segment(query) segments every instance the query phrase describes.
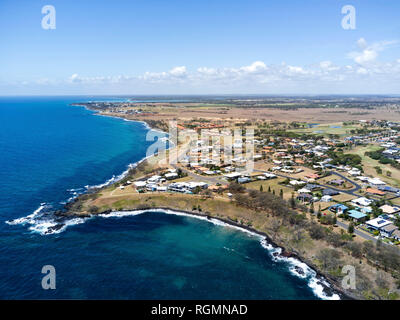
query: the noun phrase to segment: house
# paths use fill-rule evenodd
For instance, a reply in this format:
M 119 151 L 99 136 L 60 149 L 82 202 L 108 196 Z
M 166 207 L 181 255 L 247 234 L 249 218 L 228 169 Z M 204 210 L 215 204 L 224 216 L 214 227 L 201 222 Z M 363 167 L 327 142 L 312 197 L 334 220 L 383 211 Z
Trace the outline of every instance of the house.
M 393 232 L 396 230 L 398 230 L 398 227 L 393 224 L 389 224 L 381 228 L 380 232 L 381 236 L 389 238 L 392 237 Z
M 365 221 L 365 220 L 367 216 L 366 214 L 356 210 L 350 210 L 348 211 L 349 217 L 350 217 L 354 220 L 353 221 L 361 222 Z
M 305 183 L 305 182 L 297 180 L 292 180 L 288 183 L 294 186 L 299 185 L 304 185 Z
M 134 184 L 136 188 L 144 188 L 146 186 L 147 182 L 145 181 L 135 181 Z
M 376 187 L 385 185 L 387 184 L 378 178 L 370 178 L 368 181 L 371 186 L 375 186 Z
M 275 174 L 269 173 L 264 173 L 265 177 L 269 179 L 276 178 L 277 176 Z
M 251 182 L 251 179 L 248 177 L 242 177 L 238 178 L 238 183 L 242 184 L 243 183 Z
M 321 189 L 321 186 L 316 184 L 306 184 L 305 188 L 310 189 L 308 190 L 315 191 Z
M 232 173 L 225 174 L 224 177 L 228 180 L 233 180 L 240 177 L 241 175 L 241 173 L 237 172 L 230 172 Z
M 346 212 L 349 208 L 346 206 L 342 204 L 337 204 L 330 206 L 329 209 L 332 213 L 333 212 L 340 214 Z
M 159 182 L 159 181 L 161 178 L 162 177 L 158 175 L 154 175 L 148 179 L 147 178 L 147 182 L 151 184 L 151 183 L 155 183 Z
M 149 191 L 156 191 L 158 186 L 155 184 L 150 184 L 152 183 L 146 185 L 146 189 Z
M 169 172 L 171 173 L 167 173 L 164 175 L 166 179 L 171 180 L 178 178 L 178 174 L 175 172 Z
M 386 193 L 380 190 L 373 188 L 367 188 L 366 191 L 366 193 L 373 195 L 382 196 L 384 196 Z
M 313 196 L 309 194 L 304 193 L 297 195 L 297 199 L 304 202 L 312 202 L 313 200 Z
M 400 207 L 398 207 L 387 205 L 386 204 L 378 208 L 381 209 L 383 213 L 388 214 L 395 214 L 400 212 Z
M 359 169 L 354 168 L 348 171 L 348 173 L 349 175 L 354 176 L 359 176 L 361 173 Z
M 374 201 L 364 197 L 361 197 L 356 199 L 351 200 L 352 203 L 356 205 L 358 205 L 364 207 L 371 205 L 373 202 Z
M 333 196 L 338 195 L 341 193 L 337 191 L 332 189 L 324 189 L 322 192 L 324 196 Z
M 400 241 L 400 230 L 399 229 L 395 230 L 392 234 L 392 237 L 398 241 Z
M 320 201 L 323 202 L 331 202 L 332 200 L 332 196 L 328 195 L 323 195 L 325 196 L 321 197 Z
M 341 179 L 336 179 L 329 181 L 329 184 L 334 185 L 340 186 L 344 184 L 345 181 Z
M 396 193 L 400 191 L 400 189 L 390 186 L 382 185 L 377 187 L 379 188 L 378 189 L 382 191 Z
M 312 179 L 319 179 L 320 177 L 318 174 L 312 173 L 307 175 L 306 174 L 305 178 Z
M 301 193 L 299 194 L 304 193 L 311 193 L 311 190 L 310 190 L 306 188 L 302 188 L 298 190 L 298 193 Z
M 379 217 L 374 219 L 373 219 L 366 222 L 367 227 L 371 229 L 381 231 L 382 228 L 388 225 L 393 224 L 391 222 L 386 220 Z
M 368 207 L 358 208 L 358 210 L 365 214 L 371 214 L 373 210 L 372 209 L 370 206 L 366 206 Z

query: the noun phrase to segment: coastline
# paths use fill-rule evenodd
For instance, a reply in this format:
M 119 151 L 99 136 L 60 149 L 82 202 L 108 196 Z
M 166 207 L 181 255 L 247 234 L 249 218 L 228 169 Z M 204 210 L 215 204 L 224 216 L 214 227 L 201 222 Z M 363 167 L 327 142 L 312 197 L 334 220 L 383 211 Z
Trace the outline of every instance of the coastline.
M 81 215 L 68 212 L 68 207 L 68 203 L 73 203 L 81 195 L 79 195 L 69 201 L 65 207 L 67 212 L 62 212 L 55 213 L 64 216 L 68 216 L 78 218 L 89 218 L 93 216 L 107 216 L 112 213 L 121 212 L 142 212 L 158 210 L 170 211 L 191 216 L 191 217 L 205 219 L 212 223 L 211 218 L 225 224 L 230 227 L 234 227 L 243 231 L 249 232 L 254 235 L 265 238 L 264 239 L 267 243 L 275 248 L 280 250 L 279 256 L 286 259 L 291 258 L 295 259 L 306 265 L 315 272 L 317 276 L 327 281 L 334 291 L 339 295 L 340 299 L 351 300 L 355 300 L 359 298 L 344 290 L 333 278 L 319 270 L 319 268 L 314 264 L 298 254 L 293 252 L 289 252 L 284 246 L 278 244 L 266 233 L 245 225 L 240 224 L 227 218 L 217 217 L 197 212 L 171 208 L 169 207 L 152 207 L 136 209 L 127 209 L 115 211 L 106 211 L 91 215 Z M 131 168 L 135 168 L 150 157 L 145 157 L 133 164 L 129 164 L 127 170 L 116 177 L 121 177 L 120 178 L 110 182 L 88 188 L 83 194 L 99 192 L 102 189 L 120 181 L 128 175 Z M 124 115 L 110 115 L 102 113 L 101 110 L 92 109 L 82 104 L 71 104 L 71 106 L 76 106 L 83 107 L 88 110 L 93 112 L 94 115 L 102 116 L 120 119 L 127 121 L 139 122 L 145 125 L 148 130 L 155 130 L 167 134 L 167 133 L 158 128 L 153 128 L 144 120 L 127 119 Z
M 124 179 L 129 173 L 130 169 L 134 168 L 145 161 L 148 157 L 145 157 L 133 164 L 129 164 L 127 169 L 116 177 L 112 177 L 103 184 L 87 187 L 83 193 L 77 195 L 68 201 L 64 208 L 66 210 L 53 212 L 53 216 L 49 221 L 45 218 L 43 222 L 36 222 L 41 218 L 42 212 L 37 210 L 32 214 L 25 218 L 15 219 L 13 224 L 25 223 L 27 222 L 33 225 L 32 230 L 41 233 L 42 235 L 63 232 L 68 226 L 83 223 L 88 219 L 99 214 L 82 214 L 74 213 L 69 210 L 68 205 L 73 203 L 78 200 L 81 196 L 89 194 L 94 194 L 107 187 Z M 168 207 L 148 207 L 147 211 L 162 210 L 170 210 L 195 217 L 209 220 L 213 219 L 232 227 L 238 228 L 259 236 L 263 238 L 268 244 L 280 250 L 279 256 L 284 259 L 293 258 L 305 264 L 320 277 L 327 281 L 334 291 L 340 293 L 340 297 L 344 299 L 359 299 L 346 292 L 328 275 L 323 273 L 314 264 L 298 254 L 289 251 L 283 246 L 273 241 L 269 235 L 254 228 L 240 224 L 227 218 L 213 216 L 192 211 L 181 210 Z M 94 115 L 104 116 L 122 119 L 126 121 L 142 122 L 149 130 L 160 130 L 154 129 L 145 121 L 127 119 L 122 116 L 118 116 L 103 114 L 98 110 L 89 109 L 84 105 L 76 105 L 92 111 Z M 134 209 L 118 210 L 123 212 L 142 211 L 146 209 Z M 119 211 L 106 211 L 99 213 L 104 215 Z
M 190 217 L 213 223 L 213 224 L 231 228 L 258 237 L 263 248 L 269 251 L 272 258 L 276 261 L 284 261 L 295 268 L 289 271 L 295 276 L 302 278 L 310 277 L 309 281 L 309 285 L 316 296 L 323 300 L 357 300 L 358 298 L 348 293 L 328 275 L 323 273 L 313 264 L 308 261 L 303 257 L 294 252 L 291 252 L 275 241 L 266 233 L 245 225 L 238 223 L 227 218 L 213 216 L 208 213 L 203 213 L 192 211 L 177 209 L 169 207 L 146 207 L 137 209 L 108 210 L 91 215 L 68 214 L 69 217 L 84 218 L 100 217 L 105 218 L 133 216 L 149 212 L 158 212 L 166 214 L 171 214 Z M 307 267 L 300 267 L 299 264 L 303 264 Z
M 95 192 L 100 191 L 101 189 L 123 180 L 129 173 L 130 170 L 135 168 L 152 156 L 144 156 L 143 158 L 133 163 L 129 163 L 126 170 L 116 176 L 115 175 L 109 179 L 105 182 L 97 185 L 91 186 L 84 186 L 86 192 L 81 193 L 76 196 L 69 199 L 66 204 L 74 200 L 79 196 L 83 194 L 90 192 L 88 191 Z M 110 115 L 102 113 L 100 110 L 93 109 L 83 104 L 73 103 L 69 105 L 71 106 L 78 107 L 82 107 L 87 110 L 93 112 L 93 116 L 94 115 L 118 119 L 122 119 L 123 121 L 134 122 L 140 123 L 144 125 L 146 130 L 160 132 L 168 136 L 168 133 L 159 128 L 155 127 L 151 127 L 149 123 L 144 120 L 140 120 L 128 119 L 121 115 Z

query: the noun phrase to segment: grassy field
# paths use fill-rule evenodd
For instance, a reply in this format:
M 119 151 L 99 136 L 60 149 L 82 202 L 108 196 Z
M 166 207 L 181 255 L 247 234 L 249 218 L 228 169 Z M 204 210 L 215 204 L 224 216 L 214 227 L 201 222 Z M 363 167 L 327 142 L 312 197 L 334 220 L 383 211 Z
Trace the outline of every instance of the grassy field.
M 268 187 L 270 187 L 272 193 L 272 190 L 275 190 L 275 193 L 278 197 L 281 189 L 283 190 L 284 199 L 287 200 L 291 198 L 291 195 L 294 190 L 294 189 L 279 184 L 279 182 L 281 182 L 285 180 L 284 178 L 277 178 L 279 179 L 261 180 L 256 181 L 248 183 L 244 185 L 247 189 L 260 190 L 260 186 L 262 185 L 264 191 L 268 191 Z
M 336 122 L 338 123 L 323 124 L 319 124 L 310 128 L 295 129 L 289 130 L 287 130 L 292 132 L 299 133 L 305 133 L 323 135 L 335 134 L 337 135 L 344 136 L 350 132 L 350 130 L 354 130 L 362 127 L 359 125 L 345 125 L 344 126 L 342 122 Z
M 355 154 L 359 155 L 362 159 L 363 168 L 366 175 L 377 177 L 389 184 L 400 188 L 400 170 L 394 168 L 388 164 L 382 164 L 377 160 L 375 160 L 367 156 L 365 156 L 365 152 L 370 151 L 374 151 L 380 148 L 378 145 L 370 145 L 364 146 L 357 147 L 352 150 L 345 152 L 348 153 Z M 375 167 L 378 166 L 382 169 L 382 174 L 377 174 Z M 389 177 L 385 174 L 389 171 L 391 172 L 391 177 Z

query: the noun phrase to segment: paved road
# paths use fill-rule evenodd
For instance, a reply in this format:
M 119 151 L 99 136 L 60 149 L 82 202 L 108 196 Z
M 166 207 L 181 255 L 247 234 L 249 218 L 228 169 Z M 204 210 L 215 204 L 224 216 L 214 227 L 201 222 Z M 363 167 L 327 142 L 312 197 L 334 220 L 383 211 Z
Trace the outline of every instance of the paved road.
M 358 184 L 352 181 L 343 175 L 339 173 L 332 171 L 330 171 L 331 174 L 336 175 L 342 178 L 350 183 L 355 187 L 353 189 L 347 190 L 340 189 L 330 186 L 332 185 L 319 184 L 322 186 L 339 192 L 344 193 L 355 196 L 360 196 L 355 193 L 356 192 L 361 189 L 361 186 Z M 280 177 L 292 179 L 296 179 L 293 177 L 289 176 L 278 173 L 273 173 Z M 269 171 L 261 170 L 253 170 L 259 172 L 270 173 Z
M 366 240 L 370 240 L 374 242 L 374 244 L 377 240 L 372 236 L 363 231 L 360 230 L 356 228 L 354 230 L 354 234 L 355 234 Z M 341 221 L 337 220 L 337 225 L 347 230 L 349 225 Z
M 188 174 L 188 176 L 189 176 L 196 181 L 209 183 L 207 184 L 212 185 L 214 185 L 218 183 L 223 184 L 228 184 L 228 182 L 224 180 L 220 177 L 216 176 L 205 176 L 197 174 L 183 167 L 179 166 L 176 164 L 171 164 L 171 166 L 175 169 L 180 169 L 184 172 Z

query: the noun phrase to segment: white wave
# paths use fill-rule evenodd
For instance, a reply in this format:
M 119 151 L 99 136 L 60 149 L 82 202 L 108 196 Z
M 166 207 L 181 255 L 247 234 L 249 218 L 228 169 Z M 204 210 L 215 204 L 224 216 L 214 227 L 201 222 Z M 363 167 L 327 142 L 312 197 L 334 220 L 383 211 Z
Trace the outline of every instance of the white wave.
M 126 170 L 119 175 L 117 176 L 114 175 L 109 179 L 105 182 L 101 184 L 89 186 L 89 185 L 84 186 L 87 190 L 100 189 L 104 187 L 108 186 L 121 180 L 126 177 L 130 170 L 136 167 L 141 163 L 149 158 L 151 156 L 148 156 L 134 163 L 132 163 L 128 165 Z
M 6 221 L 7 224 L 12 225 L 24 224 L 28 223 L 30 224 L 34 224 L 37 217 L 41 215 L 41 211 L 46 207 L 46 203 L 42 203 L 33 213 L 25 217 L 23 217 L 11 220 Z
M 300 278 L 304 279 L 308 279 L 308 286 L 311 288 L 315 295 L 322 299 L 327 300 L 340 300 L 340 296 L 335 293 L 329 296 L 324 292 L 324 287 L 331 287 L 329 283 L 324 279 L 317 275 L 316 271 L 303 262 L 295 258 L 291 257 L 283 257 L 281 254 L 283 249 L 274 247 L 265 240 L 261 240 L 261 244 L 264 248 L 268 250 L 273 260 L 277 262 L 285 262 L 289 264 L 289 271 L 294 275 Z
M 289 270 L 293 275 L 304 279 L 308 279 L 308 286 L 311 288 L 315 295 L 324 300 L 340 300 L 340 296 L 335 293 L 328 297 L 324 291 L 324 287 L 331 287 L 329 283 L 324 279 L 320 278 L 315 271 L 306 264 L 297 259 L 290 257 L 289 258 L 281 256 L 282 249 L 278 247 L 275 247 L 271 244 L 267 242 L 263 236 L 259 234 L 238 226 L 233 225 L 214 218 L 209 218 L 178 211 L 163 209 L 147 209 L 143 210 L 121 211 L 112 212 L 108 214 L 99 215 L 105 217 L 114 217 L 118 218 L 130 216 L 134 216 L 148 212 L 158 212 L 182 216 L 186 216 L 197 219 L 207 221 L 216 225 L 235 229 L 255 237 L 259 238 L 262 246 L 269 251 L 273 260 L 285 262 L 289 264 Z
M 293 275 L 304 279 L 308 279 L 308 286 L 311 288 L 315 295 L 324 300 L 340 300 L 340 296 L 335 293 L 329 296 L 323 291 L 325 287 L 330 288 L 330 284 L 324 279 L 318 276 L 316 272 L 306 264 L 292 257 L 285 257 L 281 256 L 282 248 L 276 247 L 266 241 L 264 236 L 242 227 L 233 225 L 214 218 L 209 218 L 179 211 L 164 209 L 150 209 L 126 211 L 114 211 L 110 213 L 94 215 L 82 218 L 78 217 L 66 220 L 61 224 L 53 218 L 45 219 L 41 219 L 41 212 L 45 207 L 45 203 L 31 214 L 25 217 L 5 222 L 11 225 L 28 223 L 32 225 L 29 229 L 42 235 L 56 234 L 64 231 L 70 226 L 81 224 L 94 217 L 111 218 L 119 218 L 139 215 L 148 212 L 157 212 L 181 216 L 185 216 L 209 222 L 215 225 L 231 228 L 244 232 L 251 236 L 259 239 L 261 246 L 269 252 L 273 260 L 277 262 L 286 262 L 289 266 L 289 270 Z M 234 249 L 224 248 L 230 250 Z

